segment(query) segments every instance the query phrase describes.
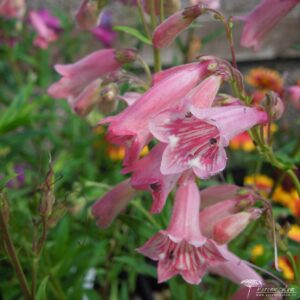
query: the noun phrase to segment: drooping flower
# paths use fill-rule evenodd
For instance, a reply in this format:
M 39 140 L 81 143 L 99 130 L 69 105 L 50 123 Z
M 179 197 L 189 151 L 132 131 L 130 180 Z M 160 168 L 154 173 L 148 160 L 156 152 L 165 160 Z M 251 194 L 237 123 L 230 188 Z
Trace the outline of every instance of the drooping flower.
M 162 48 L 166 47 L 171 44 L 171 43 L 175 38 L 178 34 L 188 27 L 196 18 L 202 14 L 202 8 L 200 5 L 196 5 L 184 9 L 184 10 L 179 11 L 172 15 L 159 25 L 155 30 L 153 34 L 153 45 L 157 48 Z
M 26 7 L 26 5 L 25 0 L 2 0 L 0 4 L 0 15 L 7 18 L 11 18 L 22 19 L 25 13 Z
M 172 70 L 163 71 L 154 78 L 153 86 L 136 101 L 130 106 L 116 116 L 106 118 L 99 124 L 110 123 L 108 131 L 108 138 L 110 142 L 120 145 L 125 145 L 127 149 L 124 165 L 127 165 L 134 161 L 143 147 L 150 141 L 151 137 L 149 129 L 149 121 L 159 113 L 179 103 L 196 85 L 210 73 L 208 67 L 211 61 L 207 60 L 199 63 L 194 63 L 172 68 Z
M 112 14 L 111 12 L 107 10 L 103 10 L 100 15 L 99 20 L 99 25 L 91 29 L 91 32 L 95 38 L 96 37 L 105 47 L 111 47 L 116 37 L 116 33 L 112 28 Z
M 162 154 L 166 146 L 165 144 L 159 143 L 150 151 L 150 153 L 143 158 L 135 162 L 131 165 L 123 170 L 123 173 L 132 172 L 131 181 L 132 187 L 138 190 L 147 190 L 152 193 L 153 201 L 151 213 L 159 213 L 163 208 L 169 193 L 174 188 L 176 183 L 179 178 L 179 175 L 162 175 L 159 169 L 161 162 Z
M 196 175 L 204 179 L 221 172 L 225 167 L 227 158 L 225 148 L 233 137 L 255 125 L 266 122 L 268 118 L 266 113 L 255 108 L 248 107 L 241 105 L 233 105 L 232 106 L 205 108 L 197 108 L 191 105 L 191 111 L 187 112 L 184 110 L 166 112 L 159 115 L 151 121 L 150 128 L 153 135 L 160 141 L 169 144 L 162 157 L 161 172 L 164 174 L 176 174 L 192 168 Z
M 163 282 L 178 274 L 182 276 L 184 280 L 191 284 L 199 284 L 208 267 L 225 261 L 213 241 L 203 236 L 200 230 L 199 216 L 200 202 L 200 195 L 196 184 L 193 177 L 181 181 L 175 197 L 175 202 L 170 223 L 166 230 L 162 230 L 147 241 L 145 245 L 138 249 L 139 252 L 152 259 L 158 261 L 158 282 Z
M 55 70 L 63 76 L 59 81 L 51 85 L 48 89 L 48 94 L 54 98 L 67 98 L 70 105 L 78 114 L 83 115 L 87 114 L 100 99 L 101 77 L 116 71 L 120 69 L 124 63 L 132 62 L 135 58 L 136 52 L 132 49 L 122 49 L 118 50 L 114 49 L 103 49 L 92 53 L 75 63 L 66 65 L 55 65 Z
M 93 216 L 97 219 L 97 225 L 102 228 L 107 228 L 112 222 L 115 218 L 127 205 L 130 200 L 134 198 L 136 191 L 131 187 L 129 179 L 127 179 L 120 183 L 107 193 L 100 199 L 95 202 L 92 207 L 92 212 Z
M 31 11 L 29 15 L 29 18 L 30 22 L 36 31 L 37 35 L 34 40 L 34 45 L 43 49 L 47 49 L 48 48 L 48 44 L 53 42 L 57 40 L 58 38 L 58 34 L 61 30 L 60 20 L 51 14 L 48 10 L 44 9 L 37 11 Z
M 235 18 L 241 20 L 245 22 L 242 34 L 241 42 L 241 46 L 249 48 L 252 47 L 256 50 L 259 50 L 263 40 L 268 33 L 298 4 L 299 4 L 300 0 L 262 0 L 251 12 L 244 16 Z

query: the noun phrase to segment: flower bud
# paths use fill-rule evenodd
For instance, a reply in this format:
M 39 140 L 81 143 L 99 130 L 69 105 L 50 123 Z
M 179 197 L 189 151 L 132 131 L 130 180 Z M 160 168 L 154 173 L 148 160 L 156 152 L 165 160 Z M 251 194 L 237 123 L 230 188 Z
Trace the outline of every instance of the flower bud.
M 137 56 L 137 52 L 136 49 L 130 48 L 124 48 L 116 50 L 115 51 L 115 59 L 120 63 L 130 63 L 135 61 Z
M 78 10 L 77 11 L 75 16 L 77 23 L 81 29 L 85 30 L 89 30 L 95 27 L 96 27 L 99 14 L 99 11 L 97 1 L 83 0 Z
M 98 105 L 99 110 L 104 114 L 108 114 L 115 110 L 118 104 L 117 97 L 119 93 L 119 91 L 118 86 L 114 83 L 108 83 L 100 92 L 100 96 L 101 100 Z
M 266 108 L 266 110 L 269 114 L 271 119 L 274 120 L 278 120 L 282 115 L 284 111 L 284 106 L 283 102 L 279 96 L 275 92 L 271 91 L 267 93 L 266 98 L 262 101 L 262 105 Z

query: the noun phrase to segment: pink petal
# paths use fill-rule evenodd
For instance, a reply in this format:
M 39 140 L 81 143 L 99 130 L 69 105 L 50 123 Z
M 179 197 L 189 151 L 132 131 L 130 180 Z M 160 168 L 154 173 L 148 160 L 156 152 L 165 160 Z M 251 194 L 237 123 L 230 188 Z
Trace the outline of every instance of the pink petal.
M 156 48 L 162 48 L 166 47 L 174 40 L 176 36 L 190 25 L 197 17 L 201 15 L 202 9 L 198 6 L 193 6 L 177 12 L 168 18 L 155 29 L 153 36 L 153 43 Z
M 211 272 L 221 276 L 227 278 L 237 284 L 241 284 L 241 281 L 248 279 L 254 279 L 263 282 L 262 277 L 258 274 L 249 266 L 241 259 L 232 253 L 225 247 L 219 247 L 218 249 L 227 261 L 219 264 L 215 266 L 209 267 L 209 272 Z
M 125 101 L 129 107 L 131 105 L 136 101 L 142 96 L 142 94 L 137 92 L 126 92 L 124 95 L 117 97 L 121 100 Z
M 112 222 L 116 217 L 127 205 L 130 200 L 134 197 L 136 192 L 131 187 L 129 178 L 116 186 L 112 190 L 107 193 L 100 199 L 96 201 L 92 207 L 92 212 L 93 216 L 97 219 L 97 225 L 102 228 L 106 228 L 111 225 Z
M 133 172 L 131 179 L 131 184 L 133 188 L 140 190 L 149 190 L 152 194 L 153 200 L 153 204 L 151 209 L 151 213 L 160 213 L 164 206 L 166 200 L 169 194 L 174 187 L 180 175 L 164 175 L 159 171 L 161 160 L 162 154 L 166 146 L 165 144 L 159 143 L 152 149 L 148 155 L 141 159 L 133 163 L 133 165 L 129 167 L 124 169 L 123 171 L 128 172 Z
M 296 85 L 298 86 L 292 86 L 287 89 L 289 99 L 290 99 L 295 108 L 299 110 L 300 108 L 300 86 Z
M 241 46 L 246 47 L 252 47 L 257 51 L 260 47 L 262 42 L 265 37 L 273 28 L 277 24 L 300 2 L 299 0 L 262 0 L 251 12 L 243 17 L 246 23 L 243 30 L 241 41 Z

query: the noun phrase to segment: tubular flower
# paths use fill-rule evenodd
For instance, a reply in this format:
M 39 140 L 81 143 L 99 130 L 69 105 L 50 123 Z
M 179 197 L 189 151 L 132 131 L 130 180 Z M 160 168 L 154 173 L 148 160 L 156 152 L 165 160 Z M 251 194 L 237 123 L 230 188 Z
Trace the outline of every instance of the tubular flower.
M 37 33 L 37 35 L 35 39 L 34 40 L 34 45 L 43 49 L 47 49 L 48 48 L 48 44 L 53 42 L 57 40 L 58 38 L 58 34 L 61 30 L 61 27 L 59 19 L 53 16 L 48 10 L 44 9 L 37 11 L 31 11 L 29 15 L 29 18 L 32 25 L 35 29 Z
M 136 191 L 132 189 L 128 178 L 126 180 L 120 183 L 110 191 L 104 195 L 101 199 L 97 200 L 92 207 L 92 212 L 93 216 L 97 219 L 97 225 L 102 228 L 107 228 L 112 222 L 119 213 L 127 206 L 128 202 L 134 198 Z
M 141 253 L 150 258 L 158 261 L 158 281 L 163 282 L 178 274 L 182 276 L 184 280 L 191 284 L 199 284 L 208 267 L 225 261 L 213 241 L 204 237 L 200 230 L 199 221 L 200 195 L 196 184 L 193 177 L 191 177 L 181 182 L 175 196 L 175 202 L 171 220 L 167 230 L 162 230 L 151 238 L 146 244 L 137 250 Z
M 159 213 L 163 208 L 169 193 L 174 188 L 176 183 L 179 178 L 179 175 L 163 175 L 159 170 L 162 154 L 166 146 L 165 144 L 159 143 L 150 151 L 150 153 L 143 158 L 135 162 L 129 167 L 124 169 L 123 172 L 132 172 L 131 181 L 132 187 L 138 190 L 147 190 L 151 192 L 153 199 L 153 204 L 151 209 L 151 213 Z
M 101 121 L 100 124 L 106 123 L 110 123 L 107 137 L 109 141 L 118 145 L 125 145 L 127 149 L 126 156 L 124 163 L 125 166 L 136 160 L 141 150 L 151 139 L 151 134 L 148 127 L 151 119 L 162 111 L 177 104 L 202 80 L 211 72 L 207 69 L 211 61 L 204 61 L 204 62 L 189 64 L 158 73 L 158 77 L 154 78 L 153 86 L 137 100 L 117 116 L 108 117 Z
M 124 63 L 132 62 L 135 58 L 135 50 L 131 49 L 122 49 L 118 50 L 114 49 L 105 49 L 94 52 L 75 63 L 66 65 L 55 65 L 55 69 L 62 77 L 59 81 L 51 85 L 48 90 L 48 94 L 54 98 L 67 98 L 70 105 L 78 114 L 83 115 L 88 113 L 100 98 L 101 79 L 98 79 L 103 76 L 119 70 Z
M 192 6 L 184 9 L 184 10 L 179 11 L 172 15 L 168 18 L 156 28 L 153 34 L 153 43 L 156 48 L 162 48 L 166 47 L 171 44 L 171 43 L 175 38 L 178 34 L 188 27 L 196 18 L 202 14 L 202 7 L 198 5 Z
M 198 108 L 192 105 L 190 113 L 183 110 L 171 111 L 161 114 L 154 118 L 150 124 L 150 128 L 153 135 L 160 141 L 168 144 L 168 146 L 163 154 L 161 169 L 162 174 L 176 174 L 192 168 L 196 175 L 201 178 L 205 179 L 220 172 L 225 168 L 227 157 L 224 147 L 228 146 L 229 142 L 233 137 L 255 125 L 266 122 L 268 118 L 266 113 L 255 108 L 246 107 L 241 105 L 233 105 L 232 106 L 205 108 Z M 239 126 L 235 126 L 238 122 Z
M 262 42 L 265 37 L 281 20 L 283 18 L 298 4 L 299 4 L 300 0 L 261 0 L 260 4 L 255 7 L 250 13 L 244 16 L 235 18 L 241 20 L 245 22 L 245 25 L 243 29 L 241 41 L 241 46 L 249 48 L 252 47 L 256 50 L 259 50 Z

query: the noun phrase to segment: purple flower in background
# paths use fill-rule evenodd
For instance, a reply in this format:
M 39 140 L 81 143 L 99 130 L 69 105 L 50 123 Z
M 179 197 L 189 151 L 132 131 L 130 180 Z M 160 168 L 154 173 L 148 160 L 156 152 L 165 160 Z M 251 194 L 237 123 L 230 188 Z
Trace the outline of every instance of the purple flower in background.
M 116 32 L 113 31 L 112 27 L 112 12 L 108 10 L 104 10 L 101 14 L 99 20 L 100 22 L 98 26 L 92 29 L 91 28 L 91 33 L 100 41 L 102 42 L 105 47 L 111 47 L 116 37 Z
M 42 10 L 35 11 L 31 11 L 29 15 L 29 19 L 32 26 L 33 26 L 37 33 L 37 35 L 34 40 L 34 45 L 43 49 L 47 49 L 48 48 L 48 44 L 57 40 L 58 38 L 58 33 L 62 30 L 61 27 L 60 20 L 51 14 L 48 10 L 44 9 L 40 9 Z
M 24 185 L 25 181 L 25 169 L 24 165 L 15 165 L 14 168 L 14 170 L 16 174 L 16 176 L 7 182 L 6 186 L 11 189 L 16 188 L 20 188 Z M 3 175 L 0 175 L 0 179 L 2 176 Z

